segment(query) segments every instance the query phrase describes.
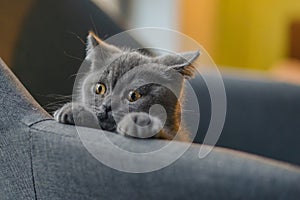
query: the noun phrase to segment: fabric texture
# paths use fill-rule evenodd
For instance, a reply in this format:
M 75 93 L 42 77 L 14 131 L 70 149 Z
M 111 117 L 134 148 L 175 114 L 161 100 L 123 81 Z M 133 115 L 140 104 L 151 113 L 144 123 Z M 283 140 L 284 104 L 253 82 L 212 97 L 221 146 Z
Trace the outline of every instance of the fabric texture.
M 252 155 L 238 151 L 215 147 L 211 153 L 203 159 L 198 158 L 200 144 L 194 144 L 174 163 L 158 171 L 137 174 L 121 172 L 106 166 L 94 158 L 83 145 L 74 126 L 60 124 L 54 121 L 51 116 L 40 107 L 2 61 L 0 71 L 1 110 L 0 115 L 0 199 L 300 199 L 300 169 L 296 166 L 262 157 Z M 109 139 L 133 151 L 167 143 L 169 141 L 151 139 L 145 140 L 132 139 L 109 132 L 103 132 Z M 87 134 L 97 130 L 82 128 Z M 168 155 L 162 154 L 157 163 L 165 159 Z M 135 163 L 137 160 L 124 160 L 123 162 Z M 178 148 L 187 144 L 178 142 Z M 95 141 L 100 146 L 102 141 Z M 262 87 L 268 83 L 260 83 Z M 284 86 L 292 90 L 292 86 Z M 238 81 L 241 85 L 244 81 L 232 80 Z M 240 144 L 232 145 L 237 148 Z M 251 83 L 247 82 L 249 88 Z
M 223 73 L 223 79 L 225 87 L 227 99 L 227 109 L 225 123 L 220 137 L 218 141 L 217 146 L 243 151 L 295 164 L 300 166 L 300 145 L 298 144 L 300 140 L 300 86 L 274 81 L 265 77 L 265 79 L 258 78 L 254 79 L 248 78 L 239 78 L 231 73 Z M 198 133 L 194 141 L 198 143 L 202 142 L 209 124 L 211 115 L 210 111 L 211 107 L 210 97 L 204 80 L 198 76 L 195 80 L 191 80 L 191 84 L 197 95 L 200 109 L 200 120 Z M 216 79 L 212 75 L 210 79 Z

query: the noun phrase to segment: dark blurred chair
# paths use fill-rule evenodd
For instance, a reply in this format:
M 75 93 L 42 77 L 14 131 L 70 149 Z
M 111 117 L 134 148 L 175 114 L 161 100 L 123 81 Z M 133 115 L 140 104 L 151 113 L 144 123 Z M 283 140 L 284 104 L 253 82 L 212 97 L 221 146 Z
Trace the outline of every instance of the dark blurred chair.
M 34 4 L 29 14 L 24 21 L 23 27 L 15 49 L 12 63 L 12 70 L 16 73 L 23 83 L 40 104 L 44 106 L 54 101 L 53 94 L 70 95 L 72 91 L 74 76 L 76 73 L 85 55 L 85 45 L 81 40 L 85 41 L 88 31 L 93 30 L 97 32 L 101 38 L 106 38 L 122 31 L 122 29 L 94 4 L 90 1 L 80 0 L 62 0 L 58 1 L 44 0 L 37 0 Z

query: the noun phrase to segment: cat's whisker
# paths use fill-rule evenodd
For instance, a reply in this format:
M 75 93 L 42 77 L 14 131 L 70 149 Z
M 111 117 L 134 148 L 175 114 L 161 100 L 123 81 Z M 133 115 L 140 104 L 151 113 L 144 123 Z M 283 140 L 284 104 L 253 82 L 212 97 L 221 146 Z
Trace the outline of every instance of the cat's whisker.
M 90 73 L 74 73 L 76 74 L 72 74 L 68 77 L 70 78 L 74 77 L 78 75 L 86 75 Z
M 181 109 L 184 111 L 196 111 L 194 110 L 183 109 Z
M 73 56 L 69 54 L 65 51 L 64 50 L 64 54 L 69 57 L 82 62 L 84 61 L 84 59 L 74 56 Z
M 71 94 L 70 96 L 66 96 L 54 97 L 52 98 L 59 100 L 71 100 L 72 98 Z
M 63 106 L 65 104 L 57 104 L 55 105 L 46 105 L 42 107 L 46 109 L 47 109 L 47 110 L 50 114 L 54 114 L 55 111 Z
M 54 103 L 50 103 L 43 106 L 44 108 L 49 109 L 54 108 L 58 108 L 65 104 L 67 102 L 52 102 Z
M 73 95 L 68 95 L 54 94 L 46 94 L 48 95 L 44 95 L 42 96 L 55 98 L 58 97 L 68 97 Z
M 62 100 L 57 100 L 52 102 L 46 105 L 50 105 L 60 103 L 64 103 L 69 102 L 69 99 L 60 99 Z
M 99 34 L 94 21 L 92 15 L 90 15 L 90 19 L 93 26 L 95 32 L 98 37 L 99 35 Z
M 82 38 L 78 35 L 75 33 L 71 31 L 66 31 L 69 33 L 73 35 L 84 45 L 86 45 L 86 44 Z
M 68 95 L 52 94 L 49 94 L 45 95 L 39 95 L 41 96 L 54 99 L 55 100 L 51 102 L 41 106 L 46 109 L 46 110 L 51 112 L 51 110 L 55 110 L 61 107 L 66 103 L 70 102 L 71 98 L 72 100 L 72 95 Z
M 191 110 L 182 109 L 182 112 L 197 113 L 201 113 L 199 111 Z

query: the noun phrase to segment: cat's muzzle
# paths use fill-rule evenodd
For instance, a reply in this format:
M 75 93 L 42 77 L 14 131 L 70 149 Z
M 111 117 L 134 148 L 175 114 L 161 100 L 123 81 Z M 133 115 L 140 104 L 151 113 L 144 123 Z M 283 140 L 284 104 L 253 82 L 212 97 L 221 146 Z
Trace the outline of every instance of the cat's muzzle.
M 112 111 L 108 111 L 110 112 L 102 112 L 96 113 L 97 117 L 99 121 L 99 126 L 100 124 L 101 129 L 109 131 L 115 131 L 117 126 L 116 127 L 116 123 L 112 115 Z

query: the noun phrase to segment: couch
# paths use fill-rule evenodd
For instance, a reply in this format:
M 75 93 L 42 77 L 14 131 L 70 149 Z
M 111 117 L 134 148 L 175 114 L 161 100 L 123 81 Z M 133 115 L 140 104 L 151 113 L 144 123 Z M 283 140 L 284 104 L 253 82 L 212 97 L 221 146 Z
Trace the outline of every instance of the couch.
M 190 81 L 198 98 L 201 117 L 197 134 L 192 145 L 181 142 L 174 142 L 172 148 L 175 153 L 178 149 L 187 148 L 186 152 L 175 161 L 161 169 L 146 173 L 132 173 L 119 171 L 108 166 L 96 159 L 84 145 L 76 127 L 57 123 L 52 117 L 48 105 L 54 101 L 48 94 L 58 94 L 67 95 L 71 93 L 73 84 L 72 74 L 76 73 L 81 61 L 73 58 L 83 58 L 85 47 L 75 35 L 83 38 L 94 25 L 104 39 L 123 30 L 90 1 L 74 0 L 66 0 L 56 1 L 40 0 L 35 2 L 31 11 L 26 18 L 13 56 L 12 72 L 1 60 L 0 76 L 0 199 L 150 199 L 300 199 L 300 193 L 300 147 L 299 143 L 300 139 L 300 86 L 282 83 L 269 79 L 255 78 L 244 78 L 228 73 L 222 73 L 227 99 L 227 110 L 224 128 L 215 146 L 205 158 L 199 159 L 200 148 L 209 149 L 213 147 L 202 143 L 209 125 L 211 114 L 211 102 L 206 85 L 200 75 Z M 90 136 L 96 135 L 101 136 L 129 151 L 137 152 L 169 144 L 169 141 L 153 139 L 135 139 L 121 136 L 111 132 L 101 132 L 87 127 L 80 130 Z M 125 165 L 142 166 L 148 161 L 141 159 L 123 159 L 108 149 L 104 140 L 96 140 L 87 136 L 86 140 L 99 147 L 102 152 L 111 157 L 111 161 L 115 161 Z M 154 157 L 151 164 L 162 163 L 171 156 L 165 153 Z
M 0 187 L 1 199 L 299 199 L 300 195 L 299 184 L 300 179 L 299 156 L 299 145 L 296 145 L 299 140 L 299 125 L 293 117 L 299 115 L 299 108 L 294 107 L 298 102 L 300 87 L 271 82 L 224 79 L 228 97 L 228 113 L 225 127 L 217 146 L 204 159 L 199 159 L 198 155 L 200 147 L 209 149 L 209 146 L 198 144 L 202 137 L 200 133 L 195 141 L 179 159 L 164 168 L 146 173 L 131 173 L 115 170 L 98 161 L 84 146 L 75 127 L 58 123 L 38 104 L 5 64 L 1 60 L 0 73 L 1 108 L 0 117 Z M 81 128 L 83 132 L 91 135 L 95 134 L 104 136 L 121 147 L 131 151 L 138 151 L 159 145 L 166 145 L 170 141 L 154 139 L 135 139 L 112 133 L 89 128 Z M 110 152 L 103 140 L 93 141 L 92 137 L 89 142 L 97 145 L 113 159 L 117 156 Z M 144 160 L 132 158 L 118 161 L 124 164 L 140 165 Z M 163 152 L 151 162 L 160 163 L 167 159 L 170 155 Z M 182 142 L 173 142 L 173 151 L 183 148 L 189 144 Z M 201 85 L 201 81 L 195 78 L 194 87 Z

